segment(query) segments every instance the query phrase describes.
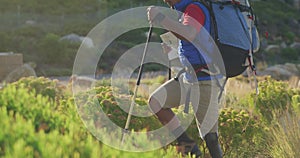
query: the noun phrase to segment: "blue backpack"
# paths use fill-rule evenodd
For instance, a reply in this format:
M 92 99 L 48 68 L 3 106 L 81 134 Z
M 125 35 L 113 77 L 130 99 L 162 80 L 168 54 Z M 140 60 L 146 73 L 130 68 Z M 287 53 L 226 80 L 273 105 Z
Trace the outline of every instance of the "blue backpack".
M 222 62 L 218 61 L 214 61 L 214 64 L 219 67 L 221 72 L 226 78 L 226 79 L 222 86 L 217 79 L 217 82 L 221 90 L 219 94 L 218 101 L 220 101 L 226 83 L 229 78 L 234 77 L 241 74 L 249 67 L 252 71 L 254 75 L 256 75 L 256 71 L 253 60 L 253 53 L 257 52 L 260 46 L 259 38 L 257 29 L 256 24 L 256 19 L 248 0 L 243 0 L 244 4 L 240 1 L 236 0 L 200 0 L 192 2 L 200 7 L 204 12 L 206 19 L 209 18 L 204 25 L 205 29 L 210 24 L 210 33 L 213 39 L 218 47 L 222 57 L 225 68 L 221 64 Z M 188 105 L 189 99 L 186 100 L 185 112 L 188 113 Z M 256 78 L 255 77 L 256 88 L 256 92 L 258 93 L 257 84 Z M 187 98 L 189 98 L 189 94 L 187 94 Z
M 221 73 L 228 78 L 234 77 L 243 73 L 249 66 L 255 74 L 255 67 L 253 61 L 253 53 L 258 51 L 260 45 L 259 42 L 259 37 L 257 31 L 256 23 L 256 19 L 248 0 L 199 0 L 192 3 L 197 5 L 204 10 L 208 10 L 210 19 L 209 21 L 212 28 L 210 33 L 218 47 L 222 56 L 225 68 Z M 202 8 L 204 4 L 206 8 Z

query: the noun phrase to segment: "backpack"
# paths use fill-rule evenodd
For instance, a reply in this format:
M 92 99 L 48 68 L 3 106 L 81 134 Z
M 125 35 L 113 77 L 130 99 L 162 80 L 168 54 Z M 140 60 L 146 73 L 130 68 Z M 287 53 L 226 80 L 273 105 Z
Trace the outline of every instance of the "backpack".
M 221 83 L 217 82 L 221 90 L 219 94 L 218 101 L 220 101 L 226 83 L 229 78 L 237 76 L 241 74 L 249 67 L 252 71 L 255 77 L 256 72 L 253 60 L 253 53 L 257 52 L 260 46 L 259 38 L 257 28 L 257 22 L 251 6 L 248 0 L 196 0 L 192 3 L 194 3 L 200 7 L 203 11 L 208 10 L 210 16 L 210 20 L 205 20 L 210 22 L 211 29 L 210 30 L 210 34 L 218 47 L 222 57 L 225 68 L 224 69 L 220 69 L 222 74 L 226 77 L 225 81 L 221 86 Z M 188 113 L 188 105 L 189 99 L 187 99 L 185 105 L 184 113 Z M 224 67 L 217 60 L 215 63 L 219 68 Z M 256 93 L 258 94 L 257 82 L 255 78 L 256 88 Z M 187 94 L 187 98 L 190 98 L 189 94 Z M 202 8 L 204 4 L 205 8 Z M 174 78 L 178 78 L 179 74 L 178 76 Z
M 222 56 L 225 68 L 220 72 L 228 78 L 234 77 L 241 74 L 245 71 L 248 66 L 255 73 L 255 67 L 253 61 L 253 53 L 257 52 L 260 46 L 259 42 L 259 38 L 257 28 L 256 18 L 250 5 L 248 0 L 201 0 L 199 1 L 195 1 L 195 5 L 200 2 L 208 9 L 210 16 L 210 21 L 212 29 L 210 33 L 215 42 L 219 49 Z M 216 66 L 221 66 L 218 62 Z

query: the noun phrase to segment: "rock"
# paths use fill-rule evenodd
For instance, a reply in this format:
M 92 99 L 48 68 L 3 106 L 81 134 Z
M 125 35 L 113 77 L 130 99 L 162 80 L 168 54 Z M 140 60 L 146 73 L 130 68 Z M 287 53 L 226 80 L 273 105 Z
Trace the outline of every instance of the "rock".
M 300 64 L 298 65 L 290 63 L 287 63 L 283 66 L 285 66 L 286 70 L 298 76 L 300 75 Z
M 87 47 L 88 48 L 93 48 L 94 46 L 93 40 L 91 38 L 77 35 L 77 34 L 72 33 L 72 34 L 67 35 L 60 38 L 59 41 L 67 41 L 73 43 L 82 43 L 82 45 Z
M 17 81 L 23 77 L 27 77 L 32 76 L 36 77 L 37 76 L 35 70 L 33 69 L 37 66 L 36 65 L 35 63 L 26 63 L 22 65 L 22 66 L 15 69 L 5 77 L 4 82 L 9 83 L 11 83 Z
M 79 35 L 73 33 L 68 35 L 67 35 L 60 38 L 60 41 L 68 41 L 74 43 L 81 43 L 82 40 L 81 40 Z
M 0 52 L 0 81 L 3 81 L 7 75 L 13 71 L 17 68 L 21 67 L 23 64 L 23 54 L 10 52 Z
M 280 45 L 281 48 L 287 48 L 287 44 L 284 42 L 283 41 Z
M 265 51 L 270 52 L 279 53 L 280 51 L 280 46 L 276 45 L 268 45 L 266 49 L 265 50 Z
M 32 20 L 28 20 L 24 22 L 26 23 L 24 24 L 29 25 L 36 25 L 36 21 Z
M 300 49 L 300 42 L 295 42 L 291 44 L 290 47 L 294 49 Z
M 80 37 L 80 41 L 81 40 L 83 45 L 89 48 L 91 48 L 95 47 L 92 39 L 88 37 Z
M 261 76 L 268 75 L 275 79 L 282 80 L 287 80 L 291 78 L 293 76 L 300 76 L 300 63 L 299 65 L 288 63 L 287 63 L 283 65 L 276 65 L 269 67 L 262 71 L 258 72 L 258 75 Z
M 298 28 L 299 26 L 299 24 L 297 20 L 295 19 L 289 19 L 288 21 L 288 25 L 292 28 Z

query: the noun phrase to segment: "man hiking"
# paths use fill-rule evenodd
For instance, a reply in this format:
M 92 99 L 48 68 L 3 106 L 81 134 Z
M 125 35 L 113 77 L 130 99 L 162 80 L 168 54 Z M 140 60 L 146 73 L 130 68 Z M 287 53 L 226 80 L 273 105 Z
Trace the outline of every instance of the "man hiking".
M 205 73 L 210 71 L 217 72 L 214 70 L 209 70 L 208 68 L 211 61 L 205 54 L 204 49 L 200 49 L 193 45 L 193 41 L 198 40 L 202 29 L 206 29 L 207 32 L 210 32 L 211 28 L 209 20 L 209 13 L 205 7 L 201 7 L 201 3 L 195 4 L 193 0 L 164 0 L 164 2 L 177 11 L 184 13 L 180 15 L 180 22 L 174 20 L 160 12 L 159 8 L 152 6 L 148 8 L 147 12 L 150 23 L 161 25 L 164 28 L 171 31 L 179 40 L 179 49 L 178 47 L 179 58 L 182 64 L 186 69 L 185 73 L 179 77 L 171 79 L 162 85 L 152 93 L 149 99 L 149 106 L 163 125 L 167 125 L 168 128 L 177 139 L 178 145 L 177 149 L 183 155 L 191 154 L 200 157 L 201 153 L 197 145 L 197 143 L 188 136 L 181 125 L 179 120 L 174 113 L 171 108 L 177 107 L 185 103 L 187 100 L 191 102 L 194 110 L 199 131 L 204 126 L 202 124 L 207 117 L 212 117 L 209 121 L 210 127 L 205 135 L 202 135 L 209 150 L 210 154 L 213 158 L 222 158 L 222 151 L 218 141 L 218 120 L 217 122 L 219 105 L 218 96 L 220 89 L 218 82 L 224 77 L 219 73 Z M 214 114 L 216 114 L 215 118 L 206 113 L 213 107 Z M 190 96 L 185 94 L 190 93 Z

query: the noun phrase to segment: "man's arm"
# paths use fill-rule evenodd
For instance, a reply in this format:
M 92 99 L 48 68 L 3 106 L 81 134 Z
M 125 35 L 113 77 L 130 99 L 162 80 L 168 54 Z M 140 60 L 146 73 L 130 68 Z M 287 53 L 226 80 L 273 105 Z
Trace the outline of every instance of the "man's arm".
M 186 25 L 179 23 L 178 22 L 173 20 L 168 17 L 165 17 L 164 21 L 163 19 L 160 24 L 165 28 L 171 31 L 178 39 L 188 41 L 193 41 L 195 38 L 197 34 L 197 30 L 193 27 L 188 25 Z
M 195 38 L 198 32 L 198 31 L 195 27 L 188 25 L 179 23 L 179 22 L 172 19 L 162 14 L 157 7 L 149 7 L 148 10 L 148 20 L 151 22 L 158 22 L 154 20 L 156 20 L 157 16 L 161 16 L 160 17 L 158 21 L 164 28 L 172 32 L 175 36 L 181 40 L 189 41 L 193 41 Z

